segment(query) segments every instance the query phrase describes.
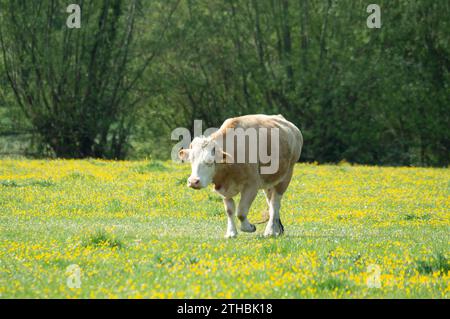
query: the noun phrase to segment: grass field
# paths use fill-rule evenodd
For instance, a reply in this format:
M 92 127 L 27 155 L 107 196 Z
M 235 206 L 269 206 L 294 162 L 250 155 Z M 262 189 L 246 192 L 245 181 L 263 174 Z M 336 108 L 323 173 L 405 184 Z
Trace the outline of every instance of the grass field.
M 221 199 L 209 189 L 194 192 L 185 186 L 191 167 L 167 162 L 113 162 L 93 160 L 75 161 L 0 160 L 0 298 L 167 298 L 335 298 L 448 298 L 450 294 L 449 253 L 450 229 L 450 169 L 388 168 L 342 165 L 335 166 L 297 165 L 294 178 L 283 200 L 281 214 L 286 233 L 282 238 L 263 238 L 264 225 L 258 225 L 256 234 L 239 233 L 236 239 L 224 239 L 226 220 Z M 250 221 L 260 221 L 266 206 L 262 192 L 253 204 L 249 216 Z M 67 268 L 76 264 L 81 270 L 81 288 L 69 288 L 67 282 L 74 278 Z

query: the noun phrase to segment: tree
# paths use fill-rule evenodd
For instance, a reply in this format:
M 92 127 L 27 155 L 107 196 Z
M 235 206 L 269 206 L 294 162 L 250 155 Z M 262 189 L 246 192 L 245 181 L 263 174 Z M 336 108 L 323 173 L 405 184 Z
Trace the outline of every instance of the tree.
M 58 157 L 91 157 L 124 158 L 127 152 L 127 144 L 135 119 L 135 109 L 140 100 L 133 91 L 158 50 L 157 46 L 146 52 L 142 50 L 142 32 L 135 32 L 142 18 L 140 14 L 141 3 L 137 0 L 127 1 L 117 0 L 85 1 L 81 2 L 82 21 L 79 29 L 71 29 L 66 26 L 66 5 L 64 1 L 52 1 L 39 0 L 30 2 L 3 1 L 0 25 L 0 42 L 6 74 L 18 104 L 46 143 L 50 146 Z M 169 19 L 177 4 L 170 3 L 169 17 L 160 11 L 161 18 L 158 39 L 164 34 L 162 27 L 168 28 L 162 19 Z M 161 11 L 167 7 L 159 6 Z

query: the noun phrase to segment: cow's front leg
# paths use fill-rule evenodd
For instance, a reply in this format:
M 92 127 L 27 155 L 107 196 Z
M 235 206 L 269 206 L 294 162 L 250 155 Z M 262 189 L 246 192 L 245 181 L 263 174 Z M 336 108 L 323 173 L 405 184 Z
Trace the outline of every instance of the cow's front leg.
M 231 198 L 224 198 L 224 204 L 227 216 L 228 222 L 227 227 L 227 231 L 225 237 L 226 238 L 233 238 L 237 236 L 237 231 L 234 219 L 235 209 L 235 204 L 233 199 Z
M 240 227 L 241 231 L 246 232 L 256 232 L 256 227 L 248 221 L 247 216 L 251 205 L 255 198 L 257 194 L 257 189 L 253 187 L 246 187 L 241 193 L 241 199 L 239 203 L 237 215 L 241 223 Z
M 278 236 L 283 234 L 284 228 L 281 222 L 280 215 L 280 211 L 281 201 L 282 195 L 277 193 L 275 189 L 270 189 L 265 191 L 267 200 L 269 205 L 269 220 L 264 233 L 264 236 Z

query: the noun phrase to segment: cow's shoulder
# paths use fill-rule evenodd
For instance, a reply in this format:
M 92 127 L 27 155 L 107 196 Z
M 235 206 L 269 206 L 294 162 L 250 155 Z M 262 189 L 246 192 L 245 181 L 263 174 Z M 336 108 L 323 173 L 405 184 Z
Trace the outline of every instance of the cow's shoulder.
M 216 165 L 216 172 L 212 182 L 215 184 L 215 191 L 222 195 L 226 197 L 232 197 L 242 190 L 243 185 L 253 185 L 257 188 L 261 181 L 259 177 L 257 164 L 241 164 L 235 163 L 233 164 L 220 164 Z

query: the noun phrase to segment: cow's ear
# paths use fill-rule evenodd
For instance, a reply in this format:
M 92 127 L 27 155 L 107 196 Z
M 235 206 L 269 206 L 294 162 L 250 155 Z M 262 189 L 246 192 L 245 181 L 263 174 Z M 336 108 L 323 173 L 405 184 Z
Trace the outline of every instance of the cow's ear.
M 187 149 L 181 149 L 178 154 L 180 160 L 184 161 L 183 162 L 188 160 L 189 158 L 189 150 Z

